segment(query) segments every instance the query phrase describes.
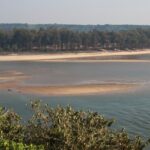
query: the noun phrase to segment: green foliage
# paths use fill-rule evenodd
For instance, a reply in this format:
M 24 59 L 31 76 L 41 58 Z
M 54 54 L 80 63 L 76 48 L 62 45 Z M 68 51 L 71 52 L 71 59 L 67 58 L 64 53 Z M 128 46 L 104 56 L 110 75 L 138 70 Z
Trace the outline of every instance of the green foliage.
M 20 122 L 21 119 L 19 115 L 18 115 L 14 112 L 10 110 L 5 110 L 4 108 L 0 107 L 0 150 L 39 150 L 44 150 L 44 147 L 40 145 L 38 146 L 32 144 L 28 145 L 24 144 L 22 140 L 24 136 L 23 134 L 24 128 L 24 127 Z
M 81 50 L 85 51 L 90 50 L 102 50 L 100 49 L 114 50 L 116 49 L 123 50 L 143 48 L 150 48 L 150 28 L 145 29 L 139 29 L 141 28 L 131 30 L 121 31 L 116 32 L 110 31 L 100 31 L 96 29 L 86 32 L 80 32 L 66 29 L 62 28 L 48 28 L 44 29 L 33 30 L 23 29 L 16 29 L 8 31 L 2 30 L 0 30 L 0 51 L 7 52 L 11 52 L 38 51 L 42 52 L 49 51 L 77 51 Z
M 0 149 L 3 150 L 44 150 L 44 146 L 37 146 L 32 144 L 28 145 L 25 144 L 20 142 L 21 143 L 17 143 L 13 141 L 5 140 L 0 139 Z
M 20 120 L 21 120 L 20 116 L 18 115 L 14 112 L 10 110 L 5 110 L 4 108 L 0 107 L 0 136 L 4 138 L 5 139 L 17 140 L 21 137 L 22 137 L 23 126 L 20 124 Z
M 65 108 L 59 106 L 55 108 L 52 108 L 47 105 L 40 104 L 40 101 L 35 101 L 31 103 L 30 107 L 33 112 L 32 118 L 25 124 L 20 124 L 20 117 L 15 113 L 11 111 L 5 110 L 1 108 L 0 111 L 0 148 L 5 150 L 9 149 L 16 150 L 25 150 L 23 149 L 32 150 L 38 149 L 41 150 L 142 150 L 146 147 L 149 142 L 144 142 L 140 137 L 130 138 L 128 134 L 124 130 L 118 131 L 119 130 L 114 130 L 110 127 L 115 120 L 110 120 L 106 119 L 102 116 L 97 113 L 93 112 L 76 111 L 71 107 L 69 106 Z
M 108 31 L 106 32 L 110 31 L 114 31 L 115 32 L 128 30 L 143 29 L 150 29 L 150 26 L 148 25 L 113 25 L 109 24 L 101 25 L 82 25 L 66 24 L 26 24 L 18 23 L 12 24 L 1 23 L 0 25 L 0 29 L 5 30 L 22 29 L 30 29 L 39 30 L 40 28 L 45 29 L 51 28 L 54 29 L 64 29 L 64 28 L 69 30 L 83 32 L 88 32 L 93 30 L 94 29 L 98 30 L 99 31 L 105 31 L 103 32 Z

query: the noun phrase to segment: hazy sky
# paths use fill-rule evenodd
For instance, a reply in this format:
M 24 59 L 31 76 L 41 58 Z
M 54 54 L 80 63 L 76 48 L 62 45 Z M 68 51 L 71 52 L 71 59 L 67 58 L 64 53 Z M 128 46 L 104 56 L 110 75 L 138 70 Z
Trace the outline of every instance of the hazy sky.
M 0 23 L 53 23 L 74 24 L 150 24 L 150 0 L 0 0 Z

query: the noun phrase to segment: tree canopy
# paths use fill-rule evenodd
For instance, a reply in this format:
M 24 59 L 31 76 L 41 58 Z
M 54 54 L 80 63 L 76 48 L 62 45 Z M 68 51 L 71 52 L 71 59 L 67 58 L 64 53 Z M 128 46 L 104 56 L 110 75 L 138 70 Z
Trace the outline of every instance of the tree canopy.
M 94 30 L 87 32 L 82 32 L 74 31 L 66 29 L 41 29 L 37 30 L 19 29 L 16 29 L 8 31 L 4 30 L 0 30 L 0 50 L 4 52 L 8 52 L 13 51 L 11 52 L 38 51 L 42 52 L 47 51 L 49 52 L 54 51 L 76 51 L 83 50 L 81 51 L 94 50 L 100 50 L 104 49 L 109 50 L 115 50 L 117 49 L 122 50 L 139 49 L 150 48 L 150 30 L 146 30 L 140 29 L 123 31 L 115 32 L 110 31 L 112 32 Z

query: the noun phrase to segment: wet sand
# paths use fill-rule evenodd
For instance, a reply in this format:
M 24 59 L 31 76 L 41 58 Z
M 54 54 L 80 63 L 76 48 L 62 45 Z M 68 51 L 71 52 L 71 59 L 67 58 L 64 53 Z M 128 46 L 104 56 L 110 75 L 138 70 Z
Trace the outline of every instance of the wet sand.
M 51 96 L 70 95 L 83 95 L 102 94 L 112 93 L 121 92 L 126 92 L 134 89 L 139 86 L 135 84 L 123 83 L 113 83 L 95 84 L 90 84 L 76 85 L 52 86 L 51 85 L 47 86 L 40 86 L 24 85 L 22 81 L 27 80 L 25 79 L 30 78 L 21 72 L 18 72 L 14 70 L 10 71 L 0 72 L 0 90 L 5 90 L 12 91 L 14 90 L 22 93 L 31 94 L 42 95 L 47 96 Z
M 113 83 L 115 84 L 98 84 L 80 85 L 74 85 L 68 86 L 70 85 L 64 86 L 28 86 L 20 87 L 18 88 L 19 92 L 30 94 L 42 95 L 47 96 L 54 96 L 71 95 L 87 95 L 100 94 L 104 94 L 115 93 L 122 92 L 122 93 L 131 91 L 137 88 L 139 86 L 135 84 L 117 84 Z
M 19 72 L 12 70 L 14 71 L 5 71 L 0 73 L 0 90 L 4 90 L 2 89 L 6 90 L 6 89 L 8 90 L 17 88 L 17 87 L 20 83 L 22 81 L 25 79 L 29 78 L 23 74 L 24 73 Z
M 21 72 L 19 72 L 14 70 L 12 71 L 8 71 L 0 72 L 0 82 L 4 82 L 5 80 L 5 82 L 12 81 L 17 81 L 22 80 L 28 77 L 26 76 Z
M 101 94 L 105 94 L 123 92 L 128 92 L 133 90 L 140 86 L 134 83 L 132 84 L 126 83 L 112 83 L 96 84 L 92 84 L 74 85 L 67 85 L 61 86 L 63 85 L 54 86 L 48 85 L 50 86 L 40 86 L 24 85 L 22 81 L 23 81 L 29 77 L 25 75 L 21 72 L 13 71 L 6 71 L 0 73 L 0 90 L 5 90 L 12 91 L 14 90 L 20 92 L 18 93 L 31 94 L 47 96 L 53 96 L 72 95 L 86 95 Z
M 109 62 L 107 63 L 111 62 L 109 63 L 114 62 L 131 63 L 150 63 L 150 60 L 142 60 L 128 59 L 120 59 L 106 60 L 94 60 L 94 58 L 92 59 L 88 59 L 90 60 L 85 59 L 87 60 L 81 59 L 83 60 L 79 59 L 81 60 L 75 59 L 74 60 L 72 59 L 73 60 L 69 59 L 55 60 L 39 60 L 42 62 L 60 62 L 61 63 L 65 62 L 69 62 L 72 63 L 70 62 L 79 63 L 104 63 L 107 62 L 105 63 Z M 37 62 L 39 62 L 38 60 Z
M 0 90 L 8 90 L 9 91 L 15 89 L 17 86 L 17 82 L 13 81 L 8 81 L 10 82 L 1 82 L 0 85 Z
M 4 55 L 0 55 L 0 61 L 50 61 L 54 62 L 61 61 L 80 61 L 80 62 L 84 61 L 88 62 L 89 61 L 97 61 L 101 62 L 105 61 L 113 61 L 133 62 L 146 61 L 147 63 L 147 60 L 120 60 L 122 59 L 118 60 L 94 60 L 95 57 L 113 56 L 122 56 L 129 55 L 129 56 L 133 55 L 137 55 L 150 54 L 150 49 L 145 49 L 145 50 L 127 51 L 121 51 L 115 52 L 117 51 L 111 52 L 107 51 L 103 52 L 88 52 L 82 53 L 84 52 L 76 53 L 63 53 L 57 54 L 59 53 L 53 54 L 18 54 Z M 90 59 L 84 60 L 85 58 L 89 58 L 90 56 Z M 77 60 L 80 59 L 82 60 Z

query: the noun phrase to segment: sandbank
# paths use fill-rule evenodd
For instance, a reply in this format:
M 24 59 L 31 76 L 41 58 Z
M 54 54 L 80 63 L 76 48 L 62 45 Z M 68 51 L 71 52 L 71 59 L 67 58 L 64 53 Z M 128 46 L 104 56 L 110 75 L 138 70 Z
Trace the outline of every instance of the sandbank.
M 117 93 L 124 92 L 122 93 L 127 92 L 132 91 L 132 90 L 137 88 L 137 85 L 135 84 L 117 84 L 113 83 L 115 84 L 97 84 L 81 85 L 77 85 L 55 86 L 28 86 L 20 87 L 18 88 L 19 92 L 28 94 L 32 94 L 48 96 L 54 96 L 71 95 L 85 95 L 102 94 Z
M 1 63 L 3 61 L 52 61 L 56 62 L 66 61 L 81 61 L 81 63 L 83 58 L 84 62 L 86 61 L 91 61 L 102 62 L 111 61 L 116 62 L 114 61 L 134 62 L 136 61 L 141 62 L 145 61 L 146 62 L 148 61 L 149 63 L 149 60 L 127 60 L 129 59 L 124 60 L 120 59 L 121 60 L 94 60 L 95 57 L 113 56 L 121 56 L 130 55 L 128 56 L 135 55 L 139 55 L 150 54 L 150 49 L 146 49 L 144 50 L 126 51 L 110 51 L 112 52 L 107 51 L 101 52 L 102 51 L 96 52 L 88 52 L 70 53 L 64 53 L 48 54 L 49 53 L 43 54 L 16 54 L 4 55 L 0 55 L 0 59 Z M 85 58 L 89 58 L 90 56 L 90 59 L 84 60 Z M 80 59 L 82 60 L 77 60 Z
M 11 70 L 13 71 L 8 71 L 0 72 L 0 83 L 3 82 L 7 82 L 8 83 L 10 81 L 19 81 L 24 79 L 28 77 L 26 76 L 21 72 L 17 72 L 19 71 Z
M 20 93 L 38 95 L 49 96 L 53 96 L 72 95 L 86 95 L 101 94 L 105 94 L 123 92 L 128 92 L 133 90 L 137 88 L 139 86 L 135 83 L 131 83 L 133 84 L 127 83 L 112 83 L 90 84 L 72 85 L 64 85 L 50 86 L 52 85 L 47 86 L 43 85 L 40 86 L 26 85 L 21 82 L 28 77 L 23 74 L 23 73 L 15 71 L 6 71 L 0 73 L 0 90 L 5 90 L 12 91 L 14 90 L 19 92 Z

